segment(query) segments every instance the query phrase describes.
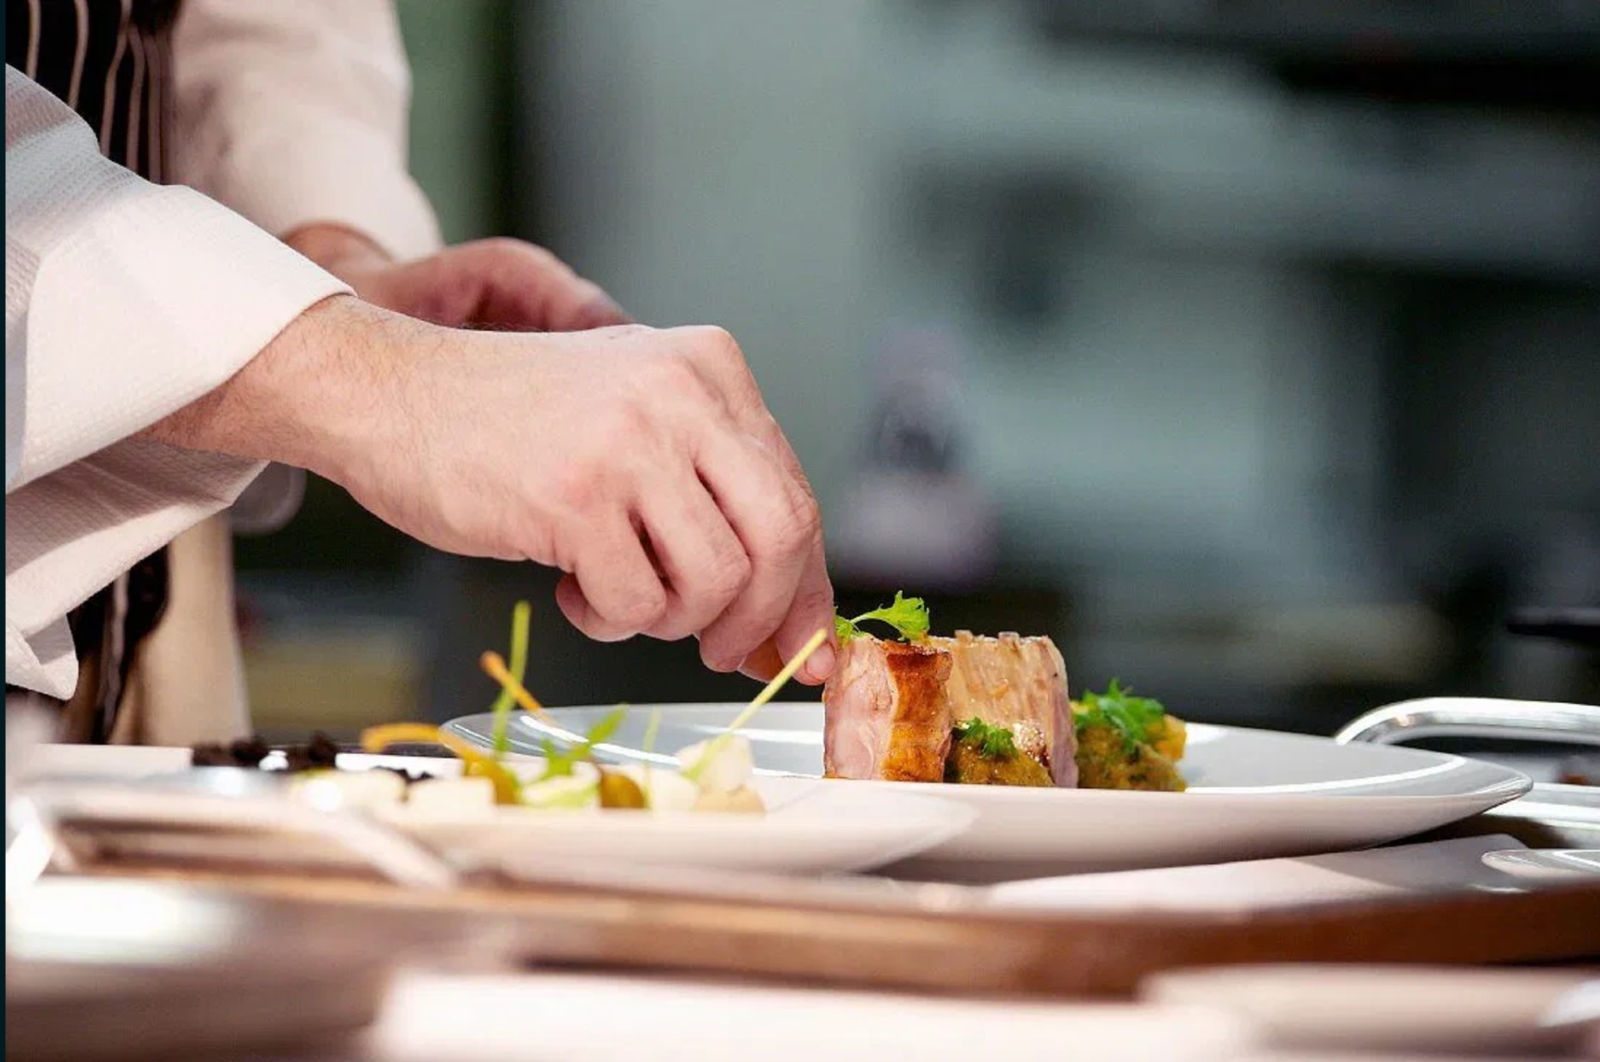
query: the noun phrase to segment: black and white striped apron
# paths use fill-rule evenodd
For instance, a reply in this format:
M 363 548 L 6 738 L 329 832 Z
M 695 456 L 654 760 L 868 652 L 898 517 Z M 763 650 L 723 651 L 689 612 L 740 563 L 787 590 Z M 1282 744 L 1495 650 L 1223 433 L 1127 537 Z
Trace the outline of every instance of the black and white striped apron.
M 6 61 L 73 108 L 98 134 L 101 151 L 108 158 L 154 182 L 167 180 L 171 123 L 171 32 L 182 0 L 7 0 Z M 73 705 L 91 697 L 87 710 L 68 713 L 84 720 L 65 736 L 68 740 L 102 742 L 110 735 L 136 647 L 157 626 L 165 606 L 169 579 L 165 549 L 147 558 L 68 616 L 80 662 L 80 686 Z

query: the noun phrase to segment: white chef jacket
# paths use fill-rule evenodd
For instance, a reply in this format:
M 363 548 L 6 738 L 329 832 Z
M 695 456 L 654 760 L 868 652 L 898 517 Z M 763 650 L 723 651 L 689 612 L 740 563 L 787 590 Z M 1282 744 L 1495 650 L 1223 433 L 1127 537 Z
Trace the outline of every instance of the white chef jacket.
M 261 469 L 260 464 L 170 448 L 131 436 L 226 381 L 308 306 L 347 287 L 273 238 L 312 222 L 334 222 L 358 230 L 399 258 L 436 250 L 440 239 L 431 209 L 404 169 L 409 76 L 389 0 L 187 0 L 173 36 L 178 139 L 172 154 L 181 179 L 198 189 L 153 186 L 101 157 L 96 136 L 72 111 L 18 72 L 7 66 L 6 343 L 7 682 L 63 699 L 72 693 L 78 669 L 65 614 L 136 561 L 232 502 Z

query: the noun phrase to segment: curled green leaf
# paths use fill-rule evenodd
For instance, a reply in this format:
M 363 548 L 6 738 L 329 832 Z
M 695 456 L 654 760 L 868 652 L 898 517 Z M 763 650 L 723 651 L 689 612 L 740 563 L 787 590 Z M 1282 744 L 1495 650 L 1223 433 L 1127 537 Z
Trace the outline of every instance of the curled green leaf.
M 851 619 L 835 616 L 835 633 L 841 643 L 849 641 L 863 633 L 860 629 L 861 623 L 876 622 L 892 628 L 900 638 L 907 641 L 919 641 L 926 637 L 930 629 L 930 616 L 923 598 L 907 598 L 898 590 L 891 604 L 862 614 Z

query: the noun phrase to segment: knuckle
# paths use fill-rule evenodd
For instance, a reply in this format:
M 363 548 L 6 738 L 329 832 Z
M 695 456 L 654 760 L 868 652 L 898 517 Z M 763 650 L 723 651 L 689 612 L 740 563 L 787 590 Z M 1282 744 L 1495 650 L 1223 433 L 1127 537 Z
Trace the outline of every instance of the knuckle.
M 598 469 L 586 462 L 575 461 L 564 464 L 555 474 L 553 497 L 559 509 L 579 516 L 593 513 L 599 507 L 604 491 L 604 485 Z
M 697 408 L 710 400 L 710 391 L 694 366 L 687 358 L 668 356 L 652 360 L 648 371 L 638 380 L 637 401 L 659 408 L 667 401 L 674 403 L 689 402 Z
M 822 525 L 819 508 L 813 499 L 806 497 L 796 501 L 775 528 L 773 537 L 776 547 L 786 554 L 799 553 L 810 549 L 820 538 Z
M 724 604 L 739 594 L 750 582 L 753 572 L 752 563 L 742 550 L 728 549 L 717 554 L 707 566 L 703 579 L 705 591 L 720 604 Z
M 664 593 L 659 586 L 651 587 L 641 586 L 619 601 L 614 615 L 608 617 L 613 622 L 631 631 L 643 631 L 658 625 L 666 615 L 667 603 Z
M 647 387 L 639 387 L 625 397 L 595 410 L 591 424 L 593 433 L 594 459 L 598 464 L 605 465 L 628 451 L 627 447 L 636 447 L 652 435 L 651 394 Z
M 694 336 L 693 346 L 700 355 L 726 363 L 744 364 L 744 358 L 740 345 L 729 331 L 719 326 L 698 326 L 692 329 Z
M 668 356 L 657 359 L 654 364 L 659 383 L 677 389 L 703 390 L 702 381 L 692 362 L 682 356 Z
M 791 614 L 804 613 L 810 611 L 823 615 L 832 615 L 835 605 L 835 593 L 830 581 L 823 574 L 814 585 L 808 586 L 804 580 L 791 605 Z

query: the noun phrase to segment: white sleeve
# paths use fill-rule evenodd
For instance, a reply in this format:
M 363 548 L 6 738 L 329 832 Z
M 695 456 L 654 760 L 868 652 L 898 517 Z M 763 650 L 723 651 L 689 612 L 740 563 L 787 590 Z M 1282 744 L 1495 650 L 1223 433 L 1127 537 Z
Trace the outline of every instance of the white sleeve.
M 130 436 L 224 383 L 312 303 L 349 289 L 271 236 L 191 189 L 155 187 L 102 158 L 89 127 L 50 94 L 8 65 L 6 72 L 6 682 L 56 696 L 71 695 L 77 668 L 64 617 L 71 608 L 189 526 L 226 506 L 259 470 L 259 464 L 168 448 Z
M 436 252 L 442 243 L 432 206 L 408 174 L 407 149 L 410 73 L 391 0 L 186 0 L 173 34 L 177 177 L 280 236 L 312 222 L 334 222 L 359 231 L 397 258 L 408 259 Z

